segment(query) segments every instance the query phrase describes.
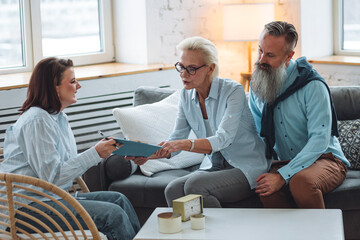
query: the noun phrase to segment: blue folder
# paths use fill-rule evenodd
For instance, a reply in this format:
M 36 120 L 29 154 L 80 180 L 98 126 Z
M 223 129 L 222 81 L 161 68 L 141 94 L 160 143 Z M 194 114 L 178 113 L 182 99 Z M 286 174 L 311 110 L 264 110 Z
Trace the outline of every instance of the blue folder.
M 117 142 L 123 144 L 120 148 L 114 151 L 113 154 L 125 156 L 144 157 L 148 157 L 153 154 L 158 150 L 162 148 L 161 146 L 143 143 L 134 141 L 126 140 L 124 139 L 114 138 Z

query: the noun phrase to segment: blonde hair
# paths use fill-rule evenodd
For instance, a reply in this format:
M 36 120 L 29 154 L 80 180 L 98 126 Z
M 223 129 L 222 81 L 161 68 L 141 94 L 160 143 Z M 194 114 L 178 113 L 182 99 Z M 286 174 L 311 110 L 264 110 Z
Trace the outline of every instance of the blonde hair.
M 204 38 L 197 36 L 193 37 L 187 38 L 181 41 L 176 47 L 177 51 L 192 50 L 197 50 L 201 52 L 203 56 L 205 63 L 205 64 L 209 65 L 211 64 L 215 64 L 215 68 L 212 74 L 212 78 L 218 77 L 219 70 L 218 63 L 218 55 L 217 50 L 214 44 L 210 41 Z

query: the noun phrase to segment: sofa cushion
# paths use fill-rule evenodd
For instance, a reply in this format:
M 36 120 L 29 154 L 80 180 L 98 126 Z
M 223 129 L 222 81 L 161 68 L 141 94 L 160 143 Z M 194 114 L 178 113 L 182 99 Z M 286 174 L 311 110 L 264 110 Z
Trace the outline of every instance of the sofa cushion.
M 127 139 L 144 142 L 151 144 L 158 144 L 164 140 L 168 139 L 174 128 L 175 122 L 177 116 L 180 93 L 177 91 L 161 101 L 151 104 L 147 104 L 131 108 L 117 108 L 113 110 L 113 114 L 124 134 Z M 179 154 L 169 159 L 161 158 L 163 159 L 149 160 L 143 165 L 140 166 L 141 172 L 148 177 L 157 172 L 172 169 L 179 169 L 199 164 L 203 159 L 205 155 L 201 154 L 184 151 Z M 190 137 L 194 138 L 194 135 Z
M 133 106 L 135 107 L 139 105 L 155 103 L 169 96 L 176 91 L 175 89 L 163 88 L 154 87 L 146 86 L 141 86 L 136 89 L 134 93 L 134 99 Z
M 150 207 L 154 208 L 159 207 L 167 207 L 166 200 L 164 194 L 164 190 L 169 182 L 187 174 L 191 171 L 184 169 L 175 169 L 159 172 L 154 174 L 150 177 L 145 176 L 138 172 L 137 172 L 128 178 L 121 180 L 115 181 L 110 184 L 108 190 L 113 191 L 117 191 L 123 193 L 130 201 L 134 207 Z
M 331 192 L 324 196 L 324 200 L 326 208 L 333 208 L 337 209 L 341 206 L 341 210 L 348 210 L 359 209 L 360 195 L 360 187 L 359 183 L 360 175 L 360 171 L 356 170 L 349 170 L 346 178 L 343 183 Z M 247 198 L 243 200 L 237 202 L 229 203 L 221 203 L 222 207 L 233 208 L 258 208 L 263 207 L 258 195 L 254 193 L 254 194 Z M 295 202 L 292 202 L 295 208 Z
M 339 120 L 350 120 L 359 119 L 360 117 L 360 106 L 359 102 L 360 96 L 360 86 L 331 86 L 330 89 L 332 97 L 336 111 L 338 119 Z
M 338 125 L 339 131 L 339 140 L 340 144 L 345 156 L 349 161 L 351 165 L 350 169 L 356 169 L 360 170 L 360 119 L 355 119 L 357 120 L 351 120 L 339 121 Z
M 336 208 L 334 209 L 340 208 L 343 210 L 348 210 L 359 209 L 360 197 L 360 186 L 359 182 L 360 176 L 360 170 L 349 170 L 346 178 L 343 183 L 331 192 L 325 195 L 324 198 L 326 208 Z

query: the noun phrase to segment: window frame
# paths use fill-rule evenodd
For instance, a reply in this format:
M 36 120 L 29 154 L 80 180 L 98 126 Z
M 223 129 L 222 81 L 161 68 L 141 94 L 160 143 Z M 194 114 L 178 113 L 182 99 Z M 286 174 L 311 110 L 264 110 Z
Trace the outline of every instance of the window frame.
M 342 49 L 343 35 L 343 30 L 342 32 L 343 24 L 343 4 L 342 4 L 344 0 L 333 0 L 333 5 L 334 25 L 334 38 L 333 36 L 334 42 L 334 53 L 335 55 L 356 56 L 360 56 L 360 51 L 352 50 L 344 50 Z
M 36 63 L 43 59 L 41 22 L 40 5 L 40 0 L 19 0 L 21 8 L 20 12 L 22 37 L 23 56 L 24 66 L 0 69 L 0 74 L 8 74 L 26 72 L 32 71 Z M 75 66 L 95 64 L 109 62 L 113 62 L 115 59 L 115 54 L 113 42 L 112 23 L 111 1 L 105 0 L 99 0 L 99 17 L 100 19 L 99 24 L 101 29 L 100 34 L 101 41 L 103 44 L 103 52 L 95 53 L 71 55 L 62 55 L 61 58 L 71 58 L 73 61 Z

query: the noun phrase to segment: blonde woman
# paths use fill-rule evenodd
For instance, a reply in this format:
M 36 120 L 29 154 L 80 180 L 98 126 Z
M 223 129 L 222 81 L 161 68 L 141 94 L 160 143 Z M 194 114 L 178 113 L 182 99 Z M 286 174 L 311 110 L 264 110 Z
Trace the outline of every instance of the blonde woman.
M 168 157 L 173 156 L 181 151 L 188 151 L 205 154 L 207 160 L 211 161 L 211 168 L 204 170 L 199 170 L 170 182 L 165 190 L 165 194 L 168 206 L 172 206 L 172 200 L 188 194 L 203 194 L 204 207 L 221 207 L 221 202 L 234 202 L 245 198 L 254 193 L 252 189 L 256 188 L 256 178 L 267 171 L 270 163 L 265 157 L 265 146 L 262 140 L 258 137 L 252 116 L 248 106 L 243 86 L 233 80 L 218 78 L 218 69 L 217 50 L 214 44 L 208 40 L 201 37 L 191 37 L 180 42 L 177 48 L 180 53 L 180 60 L 174 65 L 179 73 L 184 87 L 181 93 L 178 115 L 174 131 L 168 140 L 160 143 L 163 148 L 149 158 L 131 158 L 139 165 L 143 164 L 150 159 Z M 192 129 L 196 135 L 197 139 L 188 139 L 189 134 Z

